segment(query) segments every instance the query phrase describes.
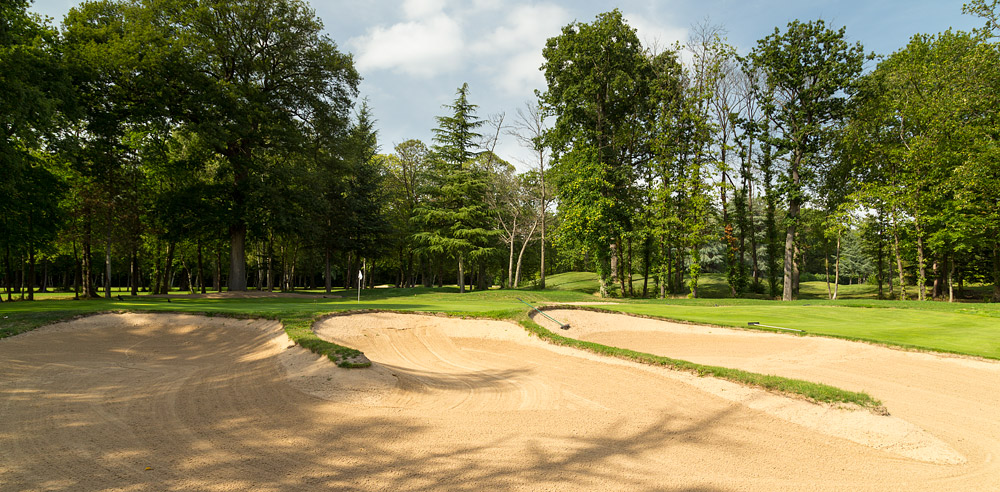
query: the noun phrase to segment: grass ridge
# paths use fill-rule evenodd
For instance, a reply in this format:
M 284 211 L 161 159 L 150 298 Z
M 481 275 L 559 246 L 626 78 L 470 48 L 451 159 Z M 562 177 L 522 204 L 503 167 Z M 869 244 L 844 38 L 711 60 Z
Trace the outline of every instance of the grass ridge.
M 946 354 L 986 360 L 1000 360 L 1000 357 L 966 352 L 942 348 L 935 348 L 913 344 L 831 333 L 816 333 L 805 330 L 795 331 L 780 330 L 757 325 L 727 324 L 720 324 L 633 312 L 622 309 L 627 308 L 628 304 L 620 304 L 620 309 L 606 308 L 595 306 L 565 305 L 551 305 L 538 308 L 542 311 L 556 309 L 578 310 L 610 314 L 615 314 L 639 318 L 693 325 L 717 327 L 721 328 L 785 334 L 787 335 L 816 337 L 836 339 L 855 342 L 861 342 L 889 348 L 936 354 Z M 887 309 L 885 308 L 875 307 L 871 309 Z M 838 306 L 823 306 L 836 308 Z M 857 306 L 844 306 L 848 307 L 859 307 Z
M 773 375 L 767 375 L 736 369 L 699 364 L 683 360 L 595 343 L 562 336 L 552 332 L 532 320 L 526 312 L 527 319 L 518 320 L 522 327 L 542 339 L 558 345 L 585 350 L 596 354 L 693 373 L 699 376 L 709 376 L 782 394 L 802 397 L 813 402 L 835 404 L 853 404 L 866 409 L 878 415 L 890 415 L 881 401 L 864 392 L 852 392 L 824 384 Z M 567 308 L 563 306 L 545 306 L 542 310 Z M 588 306 L 569 306 L 569 308 L 585 308 Z M 585 310 L 600 311 L 596 309 L 580 309 Z

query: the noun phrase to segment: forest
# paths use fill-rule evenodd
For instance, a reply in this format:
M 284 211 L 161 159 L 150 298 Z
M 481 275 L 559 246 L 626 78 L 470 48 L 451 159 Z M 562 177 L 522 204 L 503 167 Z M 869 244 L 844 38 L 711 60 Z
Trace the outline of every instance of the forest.
M 55 26 L 33 14 L 29 0 L 0 3 L 0 274 L 4 301 L 32 300 L 38 292 L 67 291 L 81 298 L 150 293 L 357 288 L 359 275 L 366 287 L 456 286 L 460 292 L 493 288 L 546 288 L 546 275 L 575 271 L 597 272 L 601 296 L 644 297 L 699 296 L 706 274 L 723 276 L 730 297 L 797 298 L 801 281 L 823 281 L 832 300 L 844 284 L 872 284 L 878 298 L 1000 301 L 1000 11 L 995 0 L 973 0 L 961 9 L 983 21 L 980 30 L 919 34 L 892 54 L 869 53 L 842 28 L 816 20 L 775 27 L 744 54 L 726 41 L 724 27 L 696 24 L 687 43 L 645 47 L 617 9 L 564 27 L 543 46 L 545 89 L 512 113 L 483 114 L 474 102 L 476 88 L 463 84 L 440 112 L 431 143 L 413 139 L 390 145 L 379 141 L 377 114 L 359 94 L 360 75 L 351 54 L 340 50 L 310 6 L 299 0 L 97 0 L 78 4 Z M 518 167 L 494 152 L 502 140 L 516 141 L 534 157 Z

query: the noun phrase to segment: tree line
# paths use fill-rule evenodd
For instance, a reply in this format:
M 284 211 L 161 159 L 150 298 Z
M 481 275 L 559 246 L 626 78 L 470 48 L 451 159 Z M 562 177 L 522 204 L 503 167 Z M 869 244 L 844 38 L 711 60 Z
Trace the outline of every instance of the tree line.
M 976 0 L 963 9 L 986 20 L 982 30 L 914 36 L 906 48 L 878 58 L 821 21 L 793 22 L 763 38 L 745 55 L 727 43 L 722 27 L 699 25 L 686 45 L 644 46 L 617 10 L 566 26 L 542 48 L 546 89 L 512 115 L 480 116 L 465 84 L 437 118 L 431 143 L 408 139 L 383 154 L 372 109 L 358 96 L 359 75 L 349 54 L 340 52 L 309 5 L 297 0 L 100 0 L 72 8 L 57 30 L 29 12 L 27 0 L 15 0 L 0 7 L 0 68 L 4 76 L 0 99 L 4 138 L 0 145 L 0 251 L 7 300 L 53 289 L 67 289 L 86 297 L 111 296 L 114 288 L 151 292 L 350 287 L 363 270 L 365 287 L 388 283 L 400 287 L 458 285 L 460 291 L 544 284 L 547 271 L 597 270 L 603 296 L 697 296 L 704 272 L 724 273 L 731 295 L 794 299 L 802 278 L 825 278 L 831 299 L 844 281 L 876 283 L 879 298 L 950 298 L 965 283 L 993 284 L 993 300 L 1000 300 L 1000 197 L 996 115 L 999 80 L 996 5 Z M 520 172 L 494 152 L 501 139 L 515 139 L 532 156 Z
M 644 46 L 617 10 L 597 16 L 593 22 L 569 24 L 543 48 L 547 89 L 539 95 L 544 112 L 556 120 L 544 139 L 552 150 L 561 221 L 557 241 L 592 255 L 604 295 L 612 290 L 636 296 L 635 273 L 644 279 L 640 295 L 647 296 L 651 276 L 660 293 L 698 295 L 699 280 L 706 267 L 725 274 L 732 297 L 756 293 L 791 301 L 797 296 L 802 275 L 825 275 L 830 298 L 837 298 L 842 273 L 853 273 L 877 284 L 878 297 L 913 298 L 931 298 L 955 299 L 954 286 L 975 282 L 993 285 L 992 300 L 1000 300 L 1000 249 L 998 212 L 997 109 L 1000 68 L 996 3 L 977 0 L 963 9 L 986 20 L 985 27 L 970 33 L 951 30 L 934 35 L 915 35 L 906 47 L 884 58 L 865 52 L 860 42 L 848 42 L 845 28 L 833 29 L 821 21 L 793 22 L 761 39 L 743 56 L 726 41 L 721 27 L 697 25 L 687 46 Z

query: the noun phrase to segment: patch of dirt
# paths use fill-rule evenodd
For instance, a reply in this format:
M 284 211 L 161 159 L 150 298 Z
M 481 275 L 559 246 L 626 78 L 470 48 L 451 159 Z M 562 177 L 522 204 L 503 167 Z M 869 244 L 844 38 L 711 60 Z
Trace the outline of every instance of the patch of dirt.
M 965 395 L 970 419 L 956 419 L 947 406 L 940 415 L 933 407 L 943 382 L 922 373 L 900 385 L 899 393 L 926 393 L 926 419 L 941 422 L 934 427 L 915 417 L 889 393 L 865 387 L 885 400 L 892 412 L 937 436 L 969 459 L 965 463 L 948 465 L 920 461 L 830 435 L 752 407 L 761 394 L 737 402 L 691 385 L 672 372 L 541 343 L 514 324 L 413 315 L 375 313 L 329 318 L 317 327 L 321 336 L 363 350 L 374 363 L 371 369 L 345 370 L 290 343 L 276 322 L 161 314 L 101 315 L 43 328 L 0 341 L 0 488 L 16 490 L 517 490 L 931 490 L 983 490 L 1000 481 L 996 423 L 984 424 L 983 415 L 995 415 L 995 383 L 978 379 L 984 398 Z M 860 380 L 882 380 L 883 369 L 856 375 Z M 576 330 L 579 324 L 576 311 L 565 314 Z

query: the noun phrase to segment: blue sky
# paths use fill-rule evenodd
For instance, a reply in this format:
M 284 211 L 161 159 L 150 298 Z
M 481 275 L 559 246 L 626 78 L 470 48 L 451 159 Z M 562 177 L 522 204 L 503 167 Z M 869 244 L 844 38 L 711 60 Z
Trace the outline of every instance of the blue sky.
M 846 26 L 849 39 L 862 42 L 867 51 L 885 55 L 903 47 L 914 33 L 937 33 L 950 28 L 968 30 L 981 24 L 976 18 L 961 14 L 962 1 L 924 0 L 860 1 L 718 0 L 622 1 L 615 3 L 593 1 L 457 0 L 336 0 L 311 3 L 340 49 L 352 53 L 362 78 L 361 95 L 367 97 L 378 122 L 382 152 L 391 152 L 394 145 L 412 137 L 429 143 L 436 116 L 446 113 L 441 104 L 451 103 L 460 84 L 469 82 L 471 102 L 478 105 L 481 118 L 504 111 L 510 120 L 517 108 L 533 98 L 534 89 L 544 89 L 544 80 L 538 68 L 542 63 L 541 51 L 547 38 L 557 34 L 562 26 L 572 21 L 591 22 L 598 13 L 618 7 L 643 41 L 667 45 L 686 40 L 691 27 L 706 20 L 727 30 L 728 41 L 744 54 L 761 38 L 794 19 L 807 20 L 821 19 L 833 27 Z M 32 10 L 60 21 L 76 0 L 35 0 Z M 497 152 L 515 164 L 524 153 L 509 136 L 500 142 Z

